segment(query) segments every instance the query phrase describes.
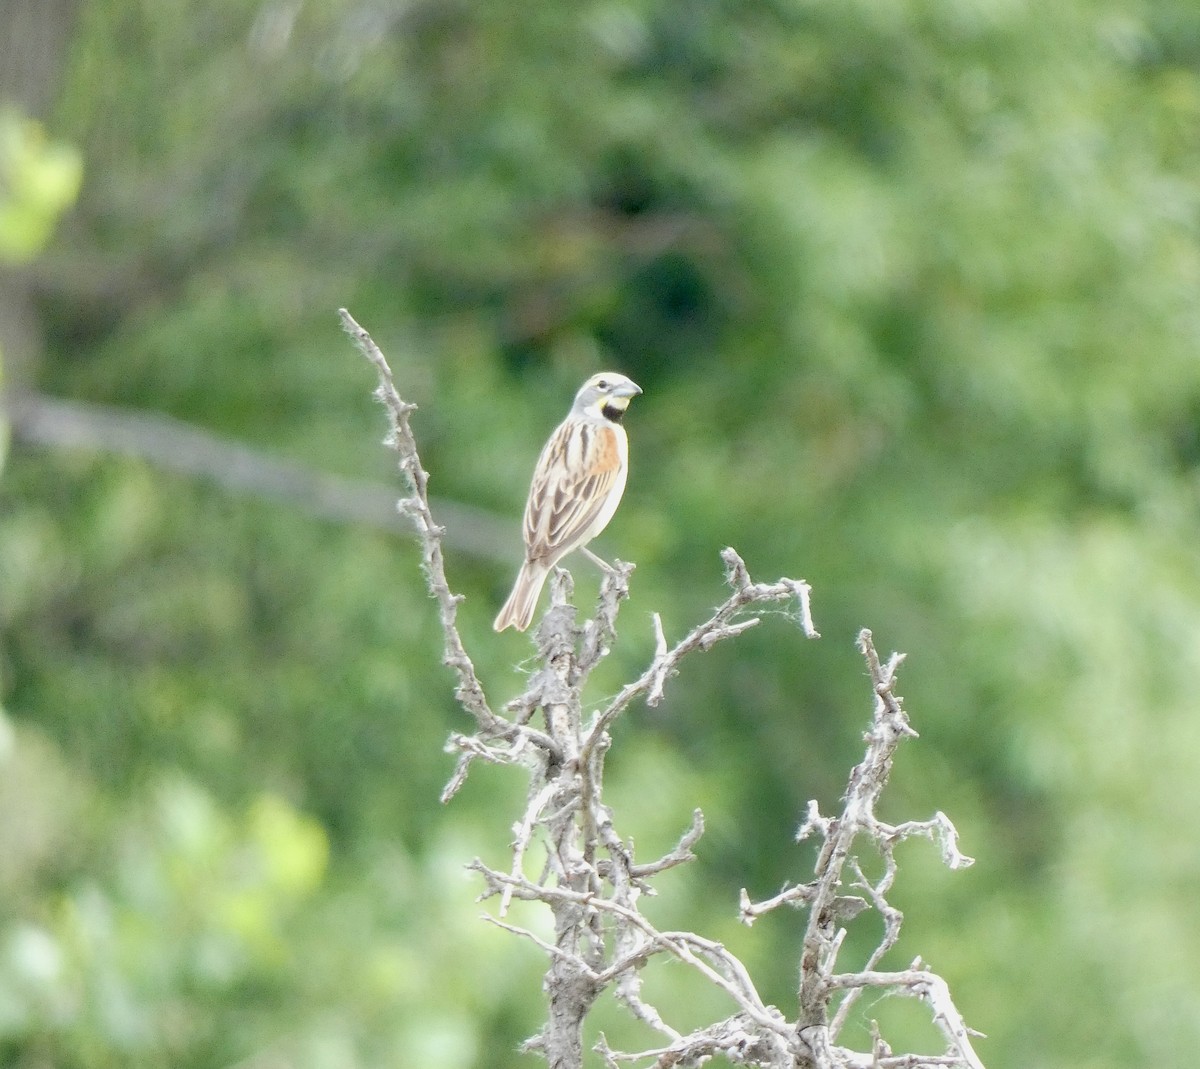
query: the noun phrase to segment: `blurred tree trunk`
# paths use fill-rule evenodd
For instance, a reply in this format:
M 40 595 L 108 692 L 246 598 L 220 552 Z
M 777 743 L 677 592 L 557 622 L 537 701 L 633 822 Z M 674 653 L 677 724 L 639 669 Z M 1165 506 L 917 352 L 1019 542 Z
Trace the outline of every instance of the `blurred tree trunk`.
M 13 108 L 24 116 L 48 122 L 59 94 L 64 67 L 80 9 L 80 0 L 2 0 L 0 19 L 0 109 Z M 10 386 L 28 385 L 43 350 L 42 329 L 34 302 L 29 274 L 21 265 L 0 264 L 0 351 L 3 355 L 5 382 Z
M 4 0 L 4 17 L 0 21 L 0 100 L 16 107 L 30 117 L 46 120 L 56 100 L 68 48 L 80 8 L 80 0 Z

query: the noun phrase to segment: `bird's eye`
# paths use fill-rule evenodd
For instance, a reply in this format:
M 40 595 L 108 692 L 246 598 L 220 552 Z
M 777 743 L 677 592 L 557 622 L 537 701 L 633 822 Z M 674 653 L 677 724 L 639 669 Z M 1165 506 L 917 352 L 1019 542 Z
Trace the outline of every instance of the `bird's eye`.
M 609 387 L 609 382 L 605 379 L 602 378 L 597 381 L 596 385 L 598 389 L 603 390 L 607 390 Z

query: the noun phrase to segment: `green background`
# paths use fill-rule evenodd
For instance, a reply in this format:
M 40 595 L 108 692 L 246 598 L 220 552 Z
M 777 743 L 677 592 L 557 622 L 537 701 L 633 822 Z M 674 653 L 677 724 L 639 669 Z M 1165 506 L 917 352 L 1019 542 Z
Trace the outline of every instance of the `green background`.
M 527 639 L 489 629 L 519 561 L 518 518 L 535 455 L 585 375 L 611 366 L 643 385 L 627 419 L 633 465 L 624 505 L 595 549 L 638 564 L 617 647 L 593 682 L 595 703 L 642 669 L 653 650 L 652 611 L 677 638 L 724 597 L 718 551 L 733 544 L 759 580 L 791 575 L 811 582 L 818 643 L 777 615 L 741 640 L 689 659 L 658 709 L 636 706 L 616 727 L 607 799 L 644 860 L 671 846 L 699 805 L 709 821 L 697 864 L 662 877 L 653 920 L 725 941 L 790 1017 L 802 915 L 781 911 L 746 931 L 735 922 L 739 887 L 762 899 L 811 872 L 811 848 L 790 841 L 810 797 L 834 812 L 871 710 L 856 630 L 909 655 L 898 686 L 922 740 L 903 747 L 882 816 L 895 820 L 950 814 L 975 867 L 948 873 L 924 842 L 903 847 L 895 902 L 908 916 L 893 968 L 921 955 L 948 980 L 988 1066 L 1070 1069 L 1192 1065 L 1200 1042 L 1200 701 L 1200 8 L 1191 0 L 1117 4 L 1085 0 L 708 0 L 604 2 L 457 0 L 13 0 L 0 15 L 5 116 L 0 130 L 0 337 L 7 387 L 179 420 L 301 468 L 400 488 L 369 368 L 340 332 L 335 309 L 346 305 L 390 357 L 439 500 L 456 507 L 448 552 L 464 635 L 496 707 L 518 691 L 531 664 Z M 448 731 L 464 728 L 411 539 L 300 500 L 282 502 L 104 449 L 40 445 L 16 428 L 0 481 L 0 1061 L 20 1069 L 514 1066 L 541 1017 L 539 952 L 482 921 L 464 864 L 476 855 L 502 867 L 525 787 L 519 772 L 480 767 L 450 807 L 439 807 Z M 731 1012 L 719 996 L 676 967 L 647 971 L 647 995 L 681 1029 Z M 860 1021 L 878 1017 L 897 1051 L 939 1047 L 920 1005 L 863 999 Z M 605 1000 L 597 1018 L 614 1046 L 653 1046 L 653 1038 Z M 596 569 L 573 563 L 581 604 L 595 596 Z M 875 934 L 863 920 L 848 941 L 847 968 Z

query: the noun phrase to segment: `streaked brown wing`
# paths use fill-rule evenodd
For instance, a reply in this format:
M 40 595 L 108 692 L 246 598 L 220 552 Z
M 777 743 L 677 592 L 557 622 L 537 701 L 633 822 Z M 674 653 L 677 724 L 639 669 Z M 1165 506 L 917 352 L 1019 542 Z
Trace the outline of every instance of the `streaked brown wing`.
M 536 470 L 524 519 L 524 532 L 528 558 L 538 560 L 555 559 L 576 547 L 600 513 L 615 483 L 620 467 L 620 454 L 613 428 L 568 420 L 558 428 L 543 451 Z

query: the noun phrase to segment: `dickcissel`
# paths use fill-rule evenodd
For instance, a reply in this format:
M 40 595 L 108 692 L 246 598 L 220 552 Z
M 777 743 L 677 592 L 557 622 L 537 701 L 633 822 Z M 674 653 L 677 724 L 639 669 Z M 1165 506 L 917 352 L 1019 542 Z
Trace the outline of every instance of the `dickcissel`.
M 628 468 L 628 440 L 621 421 L 632 397 L 643 392 L 640 387 L 624 375 L 604 371 L 589 378 L 578 391 L 569 415 L 551 435 L 537 462 L 524 515 L 525 559 L 509 597 L 493 623 L 498 633 L 511 625 L 523 632 L 531 623 L 544 582 L 552 569 L 566 554 L 584 547 L 604 529 L 614 515 L 624 491 Z

